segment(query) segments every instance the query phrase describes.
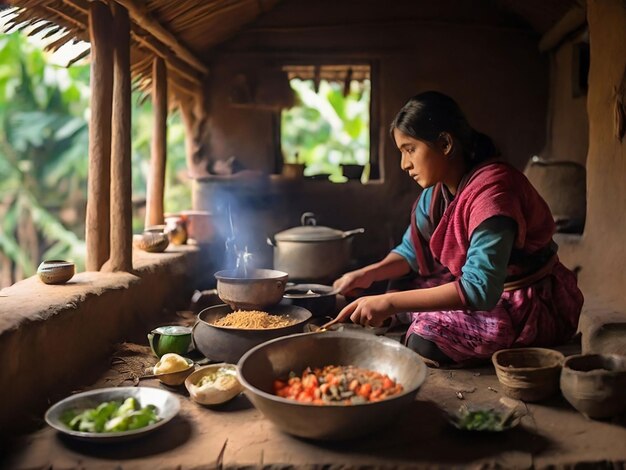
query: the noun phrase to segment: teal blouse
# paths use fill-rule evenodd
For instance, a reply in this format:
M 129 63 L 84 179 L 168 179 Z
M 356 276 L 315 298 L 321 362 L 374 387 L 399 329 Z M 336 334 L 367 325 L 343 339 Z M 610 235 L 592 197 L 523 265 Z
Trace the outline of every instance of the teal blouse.
M 504 216 L 496 216 L 482 222 L 472 233 L 465 263 L 462 269 L 460 283 L 465 295 L 469 307 L 474 310 L 490 310 L 495 307 L 501 296 L 505 279 L 507 274 L 507 269 L 517 230 L 517 224 L 512 218 Z M 417 226 L 424 238 L 429 241 L 434 229 L 429 218 L 429 209 L 433 191 L 433 186 L 424 190 L 421 195 L 415 213 Z M 411 238 L 411 230 L 410 225 L 404 235 L 402 241 L 392 252 L 396 253 L 403 257 L 414 271 L 418 271 L 415 251 Z

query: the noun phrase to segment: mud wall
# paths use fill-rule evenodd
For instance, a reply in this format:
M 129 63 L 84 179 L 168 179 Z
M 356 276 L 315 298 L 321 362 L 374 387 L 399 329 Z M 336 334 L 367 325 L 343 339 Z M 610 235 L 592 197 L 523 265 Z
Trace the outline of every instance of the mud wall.
M 380 163 L 381 180 L 365 185 L 358 183 L 335 184 L 309 181 L 289 186 L 270 180 L 260 191 L 255 200 L 264 216 L 252 210 L 240 217 L 258 229 L 252 237 L 264 264 L 271 253 L 263 244 L 266 235 L 297 224 L 301 212 L 315 210 L 324 225 L 345 229 L 364 226 L 368 232 L 355 240 L 355 254 L 359 260 L 374 259 L 385 254 L 391 245 L 398 242 L 408 222 L 408 212 L 420 189 L 399 168 L 399 156 L 388 136 L 388 125 L 406 100 L 417 92 L 434 89 L 448 93 L 458 101 L 474 127 L 492 136 L 510 161 L 521 168 L 532 155 L 539 153 L 545 144 L 548 85 L 548 60 L 537 49 L 539 36 L 518 18 L 488 2 L 428 1 L 400 1 L 392 10 L 383 2 L 285 0 L 253 26 L 239 34 L 210 57 L 212 75 L 207 87 L 207 109 L 209 117 L 203 150 L 204 166 L 210 158 L 224 159 L 234 155 L 248 168 L 270 174 L 276 172 L 276 159 L 280 152 L 277 129 L 280 117 L 271 111 L 235 108 L 229 104 L 229 92 L 237 73 L 280 64 L 360 61 L 373 63 L 373 99 L 376 104 L 373 114 L 379 144 L 371 149 Z M 220 183 L 210 181 L 196 184 L 195 204 L 197 208 L 211 209 L 211 199 Z
M 578 88 L 576 84 L 579 80 L 578 59 L 579 53 L 578 48 L 588 40 L 588 32 L 582 32 L 565 41 L 555 50 L 550 53 L 550 93 L 547 123 L 547 134 L 546 145 L 540 156 L 544 159 L 573 161 L 584 165 L 587 157 L 589 135 L 587 111 L 587 91 Z
M 115 343 L 126 341 L 147 344 L 146 333 L 156 326 L 163 325 L 164 314 L 187 308 L 194 284 L 198 258 L 197 250 L 188 248 L 178 253 L 139 254 L 134 260 L 135 274 L 94 272 L 78 273 L 65 285 L 45 285 L 35 275 L 1 291 L 2 301 L 0 308 L 0 356 L 2 360 L 0 371 L 0 383 L 3 404 L 0 408 L 0 435 L 12 435 L 39 423 L 44 411 L 52 403 L 66 396 L 77 387 L 83 387 L 91 383 L 107 368 Z
M 626 297 L 623 290 L 626 285 L 626 244 L 623 237 L 626 232 L 626 221 L 623 216 L 626 211 L 626 136 L 620 139 L 617 135 L 616 104 L 621 92 L 622 103 L 626 103 L 624 96 L 626 85 L 626 4 L 621 0 L 589 0 L 587 5 L 591 52 L 591 64 L 587 104 L 589 116 L 589 151 L 587 157 L 588 208 L 586 228 L 581 242 L 571 249 L 573 258 L 582 266 L 579 279 L 584 292 L 594 297 L 600 297 L 622 309 L 626 309 Z

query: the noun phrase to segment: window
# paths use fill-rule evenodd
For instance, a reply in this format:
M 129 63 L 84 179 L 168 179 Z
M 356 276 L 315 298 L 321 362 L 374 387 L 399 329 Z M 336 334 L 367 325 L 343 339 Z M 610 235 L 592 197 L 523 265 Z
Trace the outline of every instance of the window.
M 372 164 L 371 151 L 371 77 L 369 65 L 296 65 L 284 67 L 294 94 L 296 103 L 292 108 L 283 110 L 281 116 L 280 137 L 283 163 L 304 165 L 304 178 L 328 180 L 335 182 L 343 182 L 349 179 L 356 179 L 365 182 L 370 178 Z

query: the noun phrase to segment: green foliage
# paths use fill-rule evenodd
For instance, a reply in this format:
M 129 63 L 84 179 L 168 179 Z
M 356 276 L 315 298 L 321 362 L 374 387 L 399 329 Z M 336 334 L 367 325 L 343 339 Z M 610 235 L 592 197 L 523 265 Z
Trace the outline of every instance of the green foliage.
M 315 93 L 313 80 L 291 79 L 291 85 L 296 95 L 297 105 L 282 113 L 281 134 L 281 143 L 286 162 L 295 163 L 295 155 L 298 154 L 298 162 L 306 164 L 305 175 L 311 175 L 329 173 L 334 181 L 341 181 L 341 164 L 356 164 L 365 165 L 369 162 L 370 86 L 369 80 L 351 82 L 349 93 L 345 97 L 342 83 L 321 80 L 319 91 Z
M 50 64 L 45 54 L 19 33 L 0 35 L 0 252 L 16 265 L 23 276 L 31 276 L 42 259 L 62 258 L 75 261 L 79 270 L 84 268 L 85 247 L 84 240 L 84 219 L 86 206 L 88 165 L 89 65 L 74 65 L 68 69 Z M 166 210 L 173 211 L 189 208 L 191 199 L 189 185 L 185 178 L 184 131 L 178 115 L 170 116 L 166 192 Z M 134 200 L 141 200 L 145 195 L 152 121 L 150 100 L 140 105 L 138 93 L 133 96 L 133 182 Z M 143 225 L 143 216 L 137 213 L 133 222 L 138 231 Z
M 191 186 L 187 178 L 187 173 L 184 142 L 185 135 L 181 117 L 179 112 L 169 113 L 167 126 L 168 130 L 165 193 L 164 212 L 177 212 L 191 207 Z M 153 122 L 152 102 L 137 93 L 133 98 L 132 119 L 133 117 L 132 138 L 133 197 L 137 200 L 145 199 L 150 158 L 150 148 L 152 136 Z M 136 212 L 133 221 L 133 227 L 135 231 L 140 231 L 143 227 L 144 222 L 142 214 Z
M 89 97 L 84 94 L 85 86 L 72 84 L 70 75 L 66 69 L 48 65 L 42 51 L 31 45 L 18 33 L 4 34 L 0 40 L 0 170 L 0 249 L 19 267 L 25 276 L 32 275 L 43 256 L 51 255 L 75 260 L 80 267 L 84 254 L 84 246 L 79 237 L 81 226 L 72 231 L 68 223 L 60 221 L 60 214 L 65 211 L 70 219 L 77 218 L 69 213 L 79 210 L 72 203 L 84 201 L 87 169 L 86 148 L 88 129 L 85 119 L 78 111 L 84 112 Z M 88 69 L 87 65 L 75 68 Z

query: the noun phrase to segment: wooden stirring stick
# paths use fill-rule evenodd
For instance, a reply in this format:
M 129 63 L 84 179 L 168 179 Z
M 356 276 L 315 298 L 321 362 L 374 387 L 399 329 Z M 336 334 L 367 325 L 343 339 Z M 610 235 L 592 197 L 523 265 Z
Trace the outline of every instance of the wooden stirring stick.
M 329 328 L 340 321 L 338 319 L 337 317 L 322 325 L 317 331 L 318 332 L 327 331 L 328 327 Z

